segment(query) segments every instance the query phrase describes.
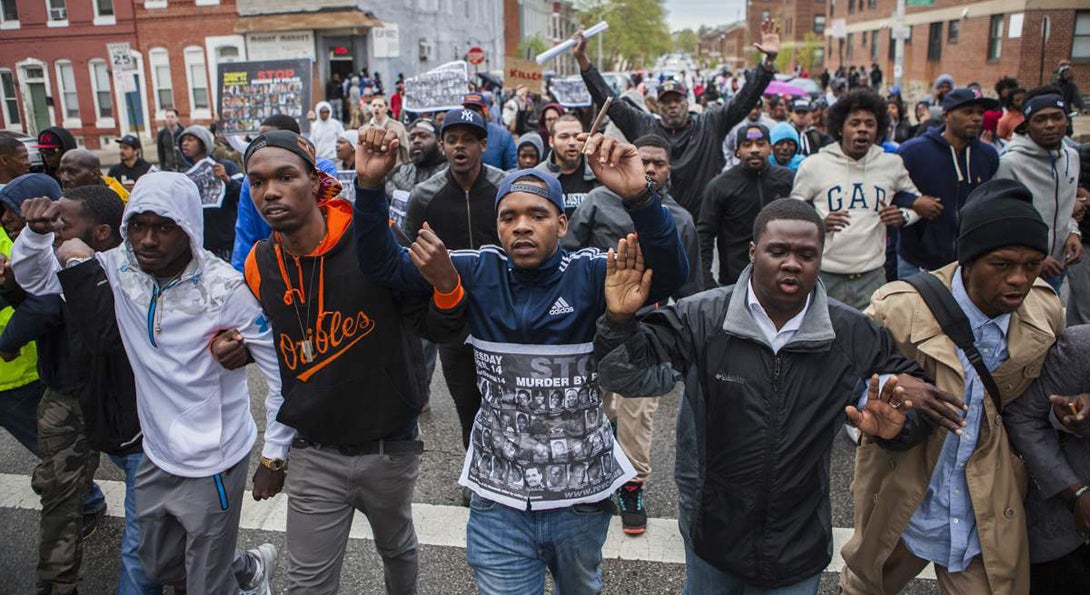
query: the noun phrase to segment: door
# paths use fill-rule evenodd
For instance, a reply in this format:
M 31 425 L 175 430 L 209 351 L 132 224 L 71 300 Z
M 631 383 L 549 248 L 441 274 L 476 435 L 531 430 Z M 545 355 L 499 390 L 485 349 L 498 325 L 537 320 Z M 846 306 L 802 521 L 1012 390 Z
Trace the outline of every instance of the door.
M 140 72 L 134 72 L 134 91 L 124 93 L 124 98 L 130 130 L 139 136 L 146 136 L 146 130 L 143 113 L 142 98 L 140 79 Z
M 46 90 L 44 82 L 28 82 L 27 85 L 29 90 L 31 102 L 31 118 L 27 118 L 34 124 L 34 129 L 29 132 L 35 134 L 50 127 Z

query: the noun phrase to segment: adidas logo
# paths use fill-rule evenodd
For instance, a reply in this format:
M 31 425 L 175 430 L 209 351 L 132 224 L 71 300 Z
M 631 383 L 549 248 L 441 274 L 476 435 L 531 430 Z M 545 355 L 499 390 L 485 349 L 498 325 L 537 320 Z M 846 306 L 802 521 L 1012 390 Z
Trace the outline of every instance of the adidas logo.
M 569 305 L 562 297 L 559 297 L 549 311 L 549 315 L 553 316 L 571 313 L 574 313 L 574 308 Z

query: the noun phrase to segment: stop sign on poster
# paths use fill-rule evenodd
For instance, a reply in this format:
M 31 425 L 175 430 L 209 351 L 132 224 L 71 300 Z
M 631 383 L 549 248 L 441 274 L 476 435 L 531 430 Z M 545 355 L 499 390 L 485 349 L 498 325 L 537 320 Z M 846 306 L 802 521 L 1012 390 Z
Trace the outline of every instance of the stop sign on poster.
M 485 61 L 485 50 L 479 46 L 474 46 L 469 48 L 466 59 L 470 64 L 479 65 Z

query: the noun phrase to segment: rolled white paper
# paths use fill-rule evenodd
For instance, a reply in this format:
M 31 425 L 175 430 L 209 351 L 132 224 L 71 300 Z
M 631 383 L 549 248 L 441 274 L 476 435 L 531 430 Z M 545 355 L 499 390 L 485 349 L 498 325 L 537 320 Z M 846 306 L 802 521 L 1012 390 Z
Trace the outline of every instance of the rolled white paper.
M 535 60 L 538 64 L 542 64 L 572 49 L 575 44 L 574 40 L 569 39 L 562 43 L 555 46 L 536 56 Z M 584 38 L 590 38 L 608 29 L 608 22 L 602 21 L 597 24 L 585 30 L 583 34 Z

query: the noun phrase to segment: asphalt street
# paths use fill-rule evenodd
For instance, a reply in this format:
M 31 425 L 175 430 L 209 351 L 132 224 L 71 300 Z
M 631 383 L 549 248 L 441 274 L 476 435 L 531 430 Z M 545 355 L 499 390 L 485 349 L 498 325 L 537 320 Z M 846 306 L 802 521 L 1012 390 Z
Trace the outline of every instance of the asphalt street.
M 604 592 L 638 594 L 681 593 L 684 586 L 684 565 L 670 560 L 683 560 L 676 534 L 677 494 L 672 477 L 675 452 L 675 417 L 680 396 L 680 386 L 664 398 L 656 415 L 653 448 L 653 472 L 645 490 L 645 502 L 653 522 L 644 537 L 624 537 L 615 521 L 603 566 Z M 426 539 L 418 519 L 418 532 L 421 536 L 420 563 L 420 592 L 424 594 L 458 594 L 475 592 L 471 572 L 465 562 L 463 493 L 457 483 L 464 456 L 456 414 L 440 370 L 436 371 L 432 386 L 431 411 L 420 416 L 420 429 L 426 448 L 413 502 L 426 505 L 434 525 L 462 523 L 453 527 L 463 543 L 443 546 L 458 541 Z M 28 491 L 35 458 L 4 431 L 0 429 L 0 474 L 6 474 L 9 489 L 0 489 L 0 595 L 33 593 L 39 514 Z M 82 594 L 106 594 L 114 591 L 119 564 L 118 547 L 122 525 L 120 504 L 85 543 Z M 342 570 L 341 592 L 348 594 L 382 593 L 383 587 L 381 563 L 370 540 L 352 535 Z M 832 515 L 834 527 L 851 528 L 853 512 L 849 489 L 854 457 L 853 446 L 841 435 L 835 442 L 831 463 Z M 283 558 L 286 547 L 282 523 L 274 519 L 248 526 L 246 507 L 239 546 L 246 549 L 267 541 L 277 545 Z M 260 428 L 264 424 L 263 399 L 266 386 L 255 369 L 250 370 L 252 410 Z M 102 457 L 96 478 L 115 488 L 124 477 L 108 458 Z M 938 593 L 934 580 L 918 579 L 906 594 Z M 824 572 L 820 593 L 836 593 L 837 573 Z M 284 565 L 280 563 L 275 574 L 275 592 L 283 592 Z M 250 470 L 258 464 L 260 438 L 251 456 Z M 356 528 L 366 524 L 357 516 Z M 665 554 L 643 555 L 645 551 Z

